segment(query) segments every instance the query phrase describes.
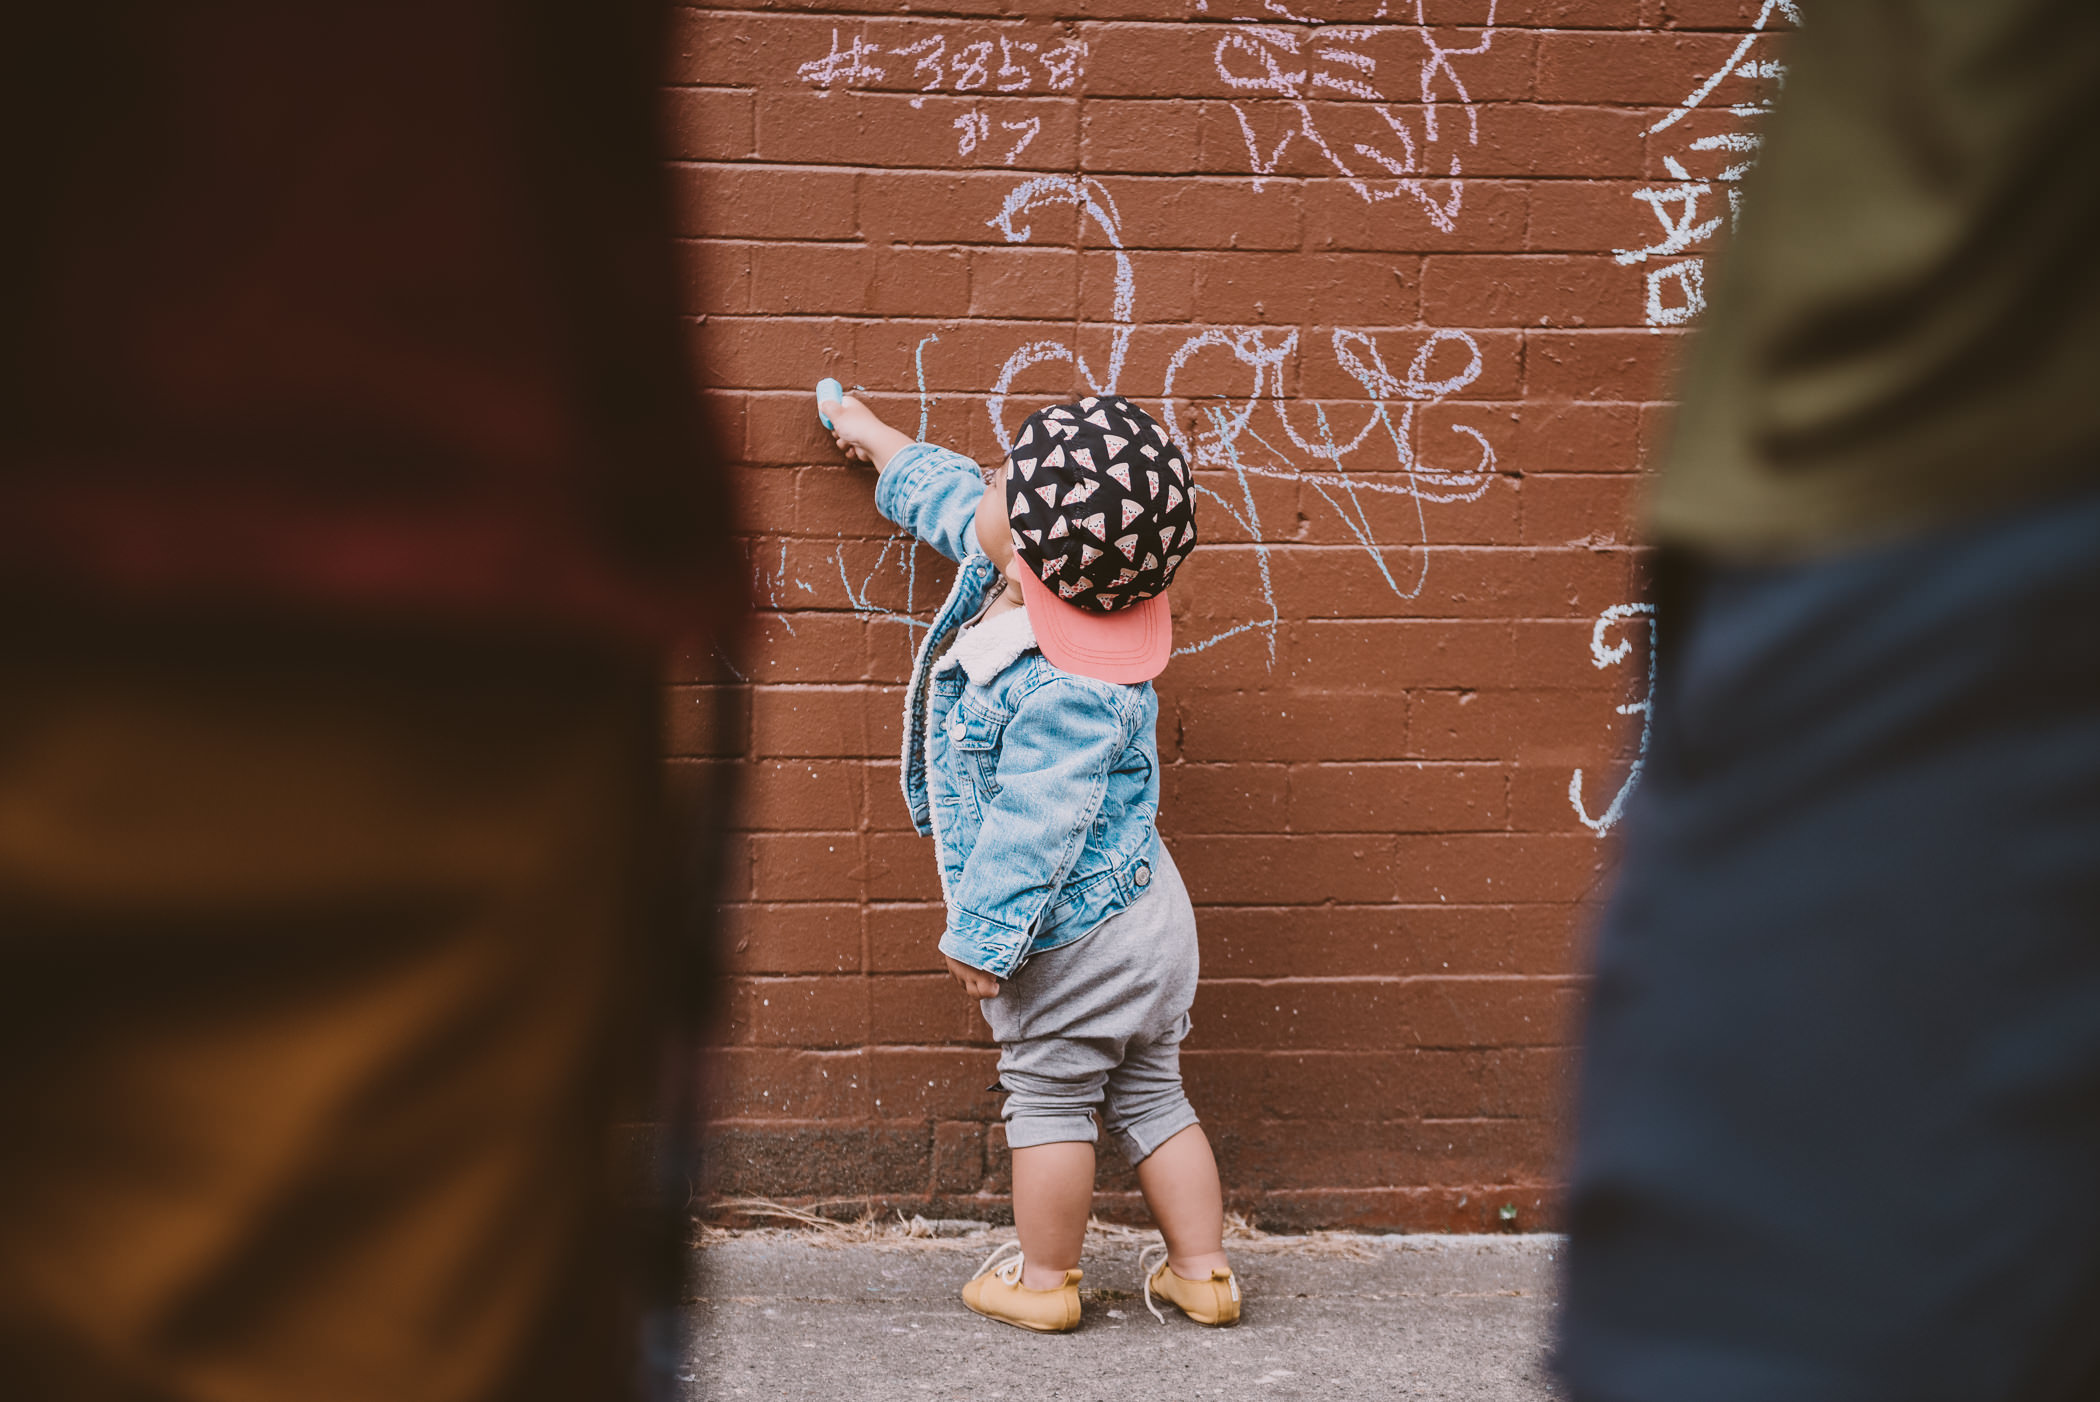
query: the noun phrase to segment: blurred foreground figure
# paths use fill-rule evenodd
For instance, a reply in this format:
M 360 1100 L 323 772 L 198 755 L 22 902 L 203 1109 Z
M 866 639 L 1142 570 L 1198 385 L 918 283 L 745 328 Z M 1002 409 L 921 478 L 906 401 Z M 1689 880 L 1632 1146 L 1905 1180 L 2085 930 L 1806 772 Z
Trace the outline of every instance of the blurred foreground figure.
M 2088 0 L 1890 0 L 1809 7 L 1721 290 L 1694 354 L 1675 442 L 1657 490 L 1659 670 L 1648 764 L 1629 817 L 1624 872 L 1600 939 L 1581 1100 L 1562 1367 L 1579 1402 L 2064 1399 L 2100 1397 L 2100 10 Z
M 632 1382 L 635 1243 L 612 1202 L 612 1125 L 647 1115 L 661 1023 L 682 971 L 666 921 L 657 680 L 667 640 L 728 627 L 727 522 L 682 352 L 655 116 L 660 17 L 646 3 L 459 3 L 406 7 L 203 4 L 42 7 L 12 18 L 0 363 L 0 1370 L 0 1392 L 19 1399 L 608 1399 Z

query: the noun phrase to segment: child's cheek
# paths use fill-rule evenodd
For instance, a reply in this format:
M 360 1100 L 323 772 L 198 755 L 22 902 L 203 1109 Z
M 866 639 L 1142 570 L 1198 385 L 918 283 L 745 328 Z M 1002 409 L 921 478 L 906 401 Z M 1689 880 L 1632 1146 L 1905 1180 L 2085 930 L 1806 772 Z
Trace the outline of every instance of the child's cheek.
M 978 505 L 975 518 L 975 526 L 978 542 L 992 562 L 1003 571 L 1012 557 L 1010 527 L 1006 516 L 1003 485 L 995 481 L 985 492 Z

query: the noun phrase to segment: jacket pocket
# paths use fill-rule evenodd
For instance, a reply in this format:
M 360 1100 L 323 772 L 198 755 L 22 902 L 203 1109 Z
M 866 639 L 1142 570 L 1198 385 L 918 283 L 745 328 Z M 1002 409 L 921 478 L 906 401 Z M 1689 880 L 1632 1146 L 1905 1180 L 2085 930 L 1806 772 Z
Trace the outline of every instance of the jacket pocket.
M 957 704 L 950 717 L 950 742 L 967 776 L 986 800 L 1000 792 L 997 780 L 998 759 L 1007 719 L 987 713 L 966 700 Z

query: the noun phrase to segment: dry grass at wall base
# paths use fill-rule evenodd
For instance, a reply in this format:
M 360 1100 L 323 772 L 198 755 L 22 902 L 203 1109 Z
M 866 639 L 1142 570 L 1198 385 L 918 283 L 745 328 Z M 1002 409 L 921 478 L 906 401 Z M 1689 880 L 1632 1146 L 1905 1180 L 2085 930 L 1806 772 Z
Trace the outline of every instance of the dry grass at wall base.
M 899 1209 L 885 1215 L 864 1199 L 846 1198 L 795 1206 L 760 1198 L 725 1198 L 711 1203 L 707 1215 L 712 1221 L 695 1220 L 693 1244 L 703 1247 L 719 1241 L 768 1234 L 815 1246 L 836 1248 L 869 1246 L 895 1250 L 984 1250 L 1015 1237 L 1014 1228 L 971 1219 L 908 1217 Z M 1367 1260 L 1407 1237 L 1333 1230 L 1287 1233 L 1267 1233 L 1241 1212 L 1226 1213 L 1225 1241 L 1228 1251 L 1287 1251 L 1297 1254 Z M 1092 1219 L 1088 1222 L 1087 1255 L 1140 1248 L 1160 1241 L 1158 1231 Z M 1422 1237 L 1419 1244 L 1427 1245 L 1438 1238 Z

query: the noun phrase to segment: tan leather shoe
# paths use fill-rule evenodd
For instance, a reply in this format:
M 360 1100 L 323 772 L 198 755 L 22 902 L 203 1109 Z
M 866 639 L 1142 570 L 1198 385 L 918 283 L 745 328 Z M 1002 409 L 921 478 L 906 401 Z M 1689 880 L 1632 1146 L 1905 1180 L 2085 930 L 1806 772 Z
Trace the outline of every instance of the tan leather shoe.
M 1068 1332 L 1079 1325 L 1081 1313 L 1078 1285 L 1084 1274 L 1079 1268 L 1067 1269 L 1062 1285 L 1049 1290 L 1030 1290 L 1021 1284 L 1023 1260 L 1016 1242 L 1000 1246 L 963 1288 L 962 1299 L 971 1310 L 992 1319 L 1036 1332 Z M 1001 1264 L 1000 1257 L 1011 1250 L 1012 1257 Z
M 1164 1324 L 1164 1316 L 1152 1302 L 1155 1295 L 1174 1305 L 1195 1323 L 1215 1327 L 1228 1326 L 1238 1321 L 1241 1313 L 1241 1292 L 1235 1276 L 1229 1268 L 1214 1269 L 1207 1278 L 1196 1280 L 1185 1279 L 1173 1272 L 1167 1261 L 1161 1260 L 1144 1281 L 1146 1306 Z M 1147 1265 L 1141 1253 L 1141 1271 Z M 1155 1246 L 1147 1251 L 1164 1249 Z

